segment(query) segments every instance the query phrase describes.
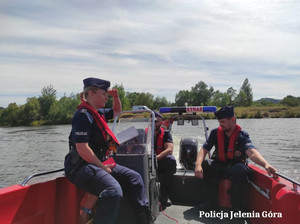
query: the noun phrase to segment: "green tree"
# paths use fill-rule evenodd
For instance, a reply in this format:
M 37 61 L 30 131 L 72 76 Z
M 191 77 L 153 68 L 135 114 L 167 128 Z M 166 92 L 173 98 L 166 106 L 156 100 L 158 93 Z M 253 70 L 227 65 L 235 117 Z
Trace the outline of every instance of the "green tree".
M 126 96 L 129 101 L 130 106 L 132 109 L 132 106 L 137 105 L 145 105 L 151 109 L 153 106 L 154 100 L 154 96 L 152 94 L 148 93 L 141 92 L 143 93 L 135 92 L 128 92 L 127 91 Z
M 283 99 L 280 103 L 280 104 L 292 107 L 295 107 L 300 105 L 300 99 L 299 97 L 295 97 L 291 95 L 289 95 L 284 98 Z
M 231 87 L 227 89 L 226 93 L 227 93 L 229 97 L 229 101 L 228 105 L 233 105 L 234 104 L 234 100 L 236 96 L 236 91 L 237 90 L 233 89 L 233 87 Z
M 257 101 L 255 103 L 256 105 L 261 106 L 272 106 L 277 105 L 271 101 L 265 100 L 267 99 L 261 99 L 263 100 Z
M 148 93 L 141 92 L 143 93 L 139 93 L 136 100 L 136 105 L 144 105 L 151 109 L 153 108 L 154 98 L 154 96 L 150 93 L 146 92 Z
M 210 101 L 214 91 L 213 87 L 211 86 L 208 88 L 207 84 L 202 81 L 200 81 L 194 87 L 193 86 L 191 90 L 192 96 L 192 103 L 194 106 L 207 105 L 208 105 Z
M 236 95 L 235 102 L 235 106 L 248 106 L 246 102 L 246 93 L 242 91 L 241 90 L 237 96 Z
M 230 97 L 227 93 L 223 93 L 218 90 L 213 93 L 212 99 L 210 104 L 214 106 L 222 107 L 223 106 L 230 105 Z
M 159 109 L 161 107 L 167 107 L 171 105 L 171 103 L 167 101 L 166 97 L 161 97 L 157 96 L 154 100 L 153 107 L 153 109 Z
M 60 101 L 55 101 L 52 105 L 50 111 L 48 115 L 49 120 L 48 124 L 49 123 L 61 124 L 70 123 L 75 111 L 77 107 L 80 103 L 80 99 L 79 94 L 72 94 L 68 97 L 65 95 L 58 100 Z
M 1 125 L 16 126 L 21 124 L 20 119 L 19 114 L 20 116 L 20 110 L 19 106 L 15 103 L 10 103 L 7 108 L 3 110 L 1 114 L 0 121 Z
M 35 97 L 30 97 L 32 98 L 27 98 L 26 103 L 24 106 L 22 116 L 23 123 L 26 125 L 30 125 L 32 121 L 39 120 L 40 118 L 40 105 L 38 99 Z
M 186 102 L 188 105 L 192 104 L 192 93 L 188 90 L 182 90 L 178 92 L 175 96 L 175 105 L 180 106 L 184 106 Z
M 38 98 L 40 105 L 40 112 L 43 119 L 47 119 L 47 117 L 50 111 L 52 105 L 55 103 L 56 99 L 56 91 L 52 85 L 45 87 L 41 90 L 41 94 L 43 94 Z
M 249 82 L 247 78 L 246 78 L 243 83 L 242 87 L 241 87 L 238 95 L 237 96 L 235 102 L 237 107 L 238 106 L 251 106 L 253 101 L 253 96 L 252 89 Z
M 118 94 L 121 102 L 122 104 L 122 110 L 130 110 L 131 107 L 129 99 L 126 96 L 126 94 L 123 84 L 117 85 L 119 84 L 117 84 L 112 87 L 113 88 L 118 90 Z M 106 103 L 106 108 L 112 108 L 113 104 L 113 100 L 111 96 L 110 96 L 108 101 Z
M 0 126 L 1 124 L 1 118 L 3 111 L 4 113 L 4 108 L 0 107 Z
M 134 92 L 127 92 L 126 94 L 126 98 L 128 99 L 130 107 L 130 109 L 135 105 L 137 105 L 137 98 L 139 94 L 140 93 Z

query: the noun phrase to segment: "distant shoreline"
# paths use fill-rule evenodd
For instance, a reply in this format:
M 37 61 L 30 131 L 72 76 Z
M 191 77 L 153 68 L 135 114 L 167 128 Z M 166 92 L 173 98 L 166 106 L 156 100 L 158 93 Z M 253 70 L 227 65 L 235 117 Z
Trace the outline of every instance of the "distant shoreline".
M 251 106 L 249 107 L 235 107 L 235 114 L 237 118 L 242 119 L 250 119 L 257 118 L 255 119 L 268 118 L 300 118 L 300 106 L 296 107 L 278 106 Z M 215 119 L 215 118 L 214 114 L 205 114 L 204 112 L 203 117 L 206 119 Z M 167 118 L 171 116 L 166 114 L 162 117 Z
M 252 106 L 248 107 L 235 107 L 235 113 L 238 119 L 251 119 L 272 118 L 300 118 L 300 106 L 295 107 L 279 106 Z M 52 121 L 42 121 L 44 120 L 37 121 L 33 121 L 30 126 L 56 125 L 60 125 L 71 124 L 71 117 L 69 121 L 70 122 L 64 122 L 56 123 Z M 213 113 L 203 113 L 203 117 L 206 119 L 215 119 L 215 117 Z M 167 118 L 171 117 L 171 114 L 163 114 L 163 119 L 167 119 Z M 0 125 L 0 127 L 6 127 L 8 127 L 4 125 L 2 126 Z M 112 119 L 111 121 L 108 122 L 112 122 Z
M 235 108 L 235 112 L 237 117 L 240 118 L 300 118 L 300 106 L 295 107 L 279 106 L 253 106 L 249 107 L 239 107 Z

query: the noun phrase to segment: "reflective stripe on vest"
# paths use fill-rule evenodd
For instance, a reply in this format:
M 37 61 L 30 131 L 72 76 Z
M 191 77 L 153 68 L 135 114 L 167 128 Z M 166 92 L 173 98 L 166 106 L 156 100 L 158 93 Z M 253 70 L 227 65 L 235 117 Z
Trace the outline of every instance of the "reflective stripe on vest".
M 242 128 L 237 124 L 231 136 L 230 137 L 227 154 L 225 157 L 225 151 L 224 132 L 222 128 L 220 126 L 217 131 L 218 150 L 218 159 L 221 161 L 226 162 L 226 159 L 231 159 L 231 161 L 234 157 L 235 148 L 236 142 L 237 137 L 240 132 Z

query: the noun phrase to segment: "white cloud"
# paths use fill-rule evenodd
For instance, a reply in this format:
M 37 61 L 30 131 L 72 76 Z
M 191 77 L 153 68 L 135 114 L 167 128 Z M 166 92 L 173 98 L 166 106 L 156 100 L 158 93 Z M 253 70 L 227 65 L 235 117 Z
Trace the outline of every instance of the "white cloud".
M 83 77 L 94 76 L 108 79 L 114 84 L 123 83 L 125 90 L 150 92 L 155 95 L 166 96 L 173 101 L 177 92 L 183 89 L 189 89 L 201 80 L 218 90 L 225 91 L 230 87 L 239 89 L 245 78 L 249 78 L 255 98 L 270 96 L 281 98 L 289 94 L 299 96 L 300 92 L 295 84 L 300 81 L 299 51 L 300 53 L 299 30 L 300 22 L 297 18 L 300 7 L 300 3 L 291 0 L 241 1 L 236 0 L 220 1 L 182 1 L 178 0 L 166 1 L 124 1 L 91 1 L 87 2 L 77 1 L 57 1 L 39 2 L 29 1 L 11 1 L 3 3 L 0 9 L 0 49 L 0 106 L 8 106 L 2 95 L 10 94 L 14 96 L 36 96 L 44 86 L 52 84 L 60 94 L 81 91 Z M 18 103 L 22 104 L 26 102 L 18 98 Z

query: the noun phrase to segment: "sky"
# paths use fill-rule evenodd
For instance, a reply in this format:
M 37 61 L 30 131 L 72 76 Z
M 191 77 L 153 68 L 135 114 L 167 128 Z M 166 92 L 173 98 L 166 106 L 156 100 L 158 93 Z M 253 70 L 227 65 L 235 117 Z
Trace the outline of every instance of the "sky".
M 222 92 L 232 87 L 238 91 L 247 77 L 252 88 L 254 100 L 266 97 L 281 99 L 288 95 L 300 96 L 300 1 L 294 0 L 164 0 L 52 0 L 45 1 L 26 0 L 0 0 L 0 107 L 7 107 L 9 103 L 25 104 L 28 97 L 40 96 L 42 88 L 51 85 L 57 90 L 57 97 L 82 92 L 84 78 L 93 77 L 109 80 L 112 85 L 122 84 L 127 92 L 148 92 L 156 96 L 165 96 L 169 101 L 174 102 L 176 93 L 182 90 L 188 90 L 200 81 Z

